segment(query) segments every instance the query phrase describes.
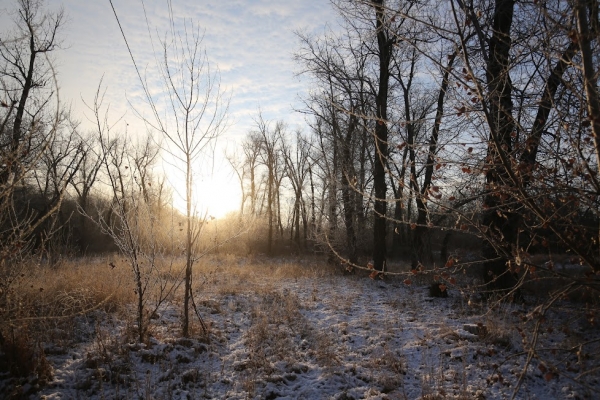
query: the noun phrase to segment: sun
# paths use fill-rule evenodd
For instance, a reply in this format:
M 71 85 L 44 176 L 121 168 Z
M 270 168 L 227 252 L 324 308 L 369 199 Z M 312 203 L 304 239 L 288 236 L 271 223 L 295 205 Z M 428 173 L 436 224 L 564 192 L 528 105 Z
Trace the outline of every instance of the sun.
M 228 213 L 239 211 L 241 200 L 241 190 L 239 184 L 229 171 L 223 169 L 213 171 L 212 174 L 205 174 L 195 177 L 193 189 L 193 202 L 192 207 L 195 215 L 218 218 L 224 218 Z M 175 179 L 171 176 L 171 184 L 174 188 L 173 199 L 173 207 L 183 214 L 186 214 L 185 189 L 184 180 Z
M 194 197 L 197 201 L 197 209 L 202 213 L 206 212 L 209 216 L 217 218 L 223 218 L 229 213 L 239 210 L 241 201 L 241 190 L 239 185 L 232 176 L 221 173 L 216 173 L 212 176 L 201 180 L 196 184 L 196 194 Z

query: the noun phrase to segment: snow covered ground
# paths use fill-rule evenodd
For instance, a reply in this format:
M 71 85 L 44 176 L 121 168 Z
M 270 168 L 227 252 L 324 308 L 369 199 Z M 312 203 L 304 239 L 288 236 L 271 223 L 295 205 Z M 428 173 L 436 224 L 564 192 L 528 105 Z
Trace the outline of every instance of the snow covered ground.
M 372 280 L 359 273 L 353 276 L 315 274 L 311 276 L 284 276 L 231 283 L 235 278 L 216 274 L 206 278 L 195 294 L 199 309 L 209 327 L 209 336 L 202 335 L 198 325 L 192 338 L 182 338 L 179 329 L 180 303 L 172 302 L 158 312 L 148 344 L 130 342 L 131 321 L 97 312 L 79 320 L 75 327 L 77 339 L 46 345 L 46 353 L 53 369 L 53 379 L 37 392 L 31 390 L 36 381 L 23 384 L 19 393 L 32 393 L 30 398 L 57 399 L 412 399 L 509 399 L 522 378 L 516 399 L 600 399 L 600 375 L 597 356 L 599 329 L 588 321 L 568 319 L 571 308 L 579 305 L 559 305 L 547 313 L 539 328 L 536 355 L 526 368 L 528 356 L 524 346 L 532 340 L 531 332 L 536 323 L 534 304 L 499 305 L 490 312 L 482 305 L 467 299 L 454 287 L 449 288 L 449 298 L 431 298 L 424 281 L 407 285 L 400 279 Z M 577 337 L 591 343 L 568 352 Z

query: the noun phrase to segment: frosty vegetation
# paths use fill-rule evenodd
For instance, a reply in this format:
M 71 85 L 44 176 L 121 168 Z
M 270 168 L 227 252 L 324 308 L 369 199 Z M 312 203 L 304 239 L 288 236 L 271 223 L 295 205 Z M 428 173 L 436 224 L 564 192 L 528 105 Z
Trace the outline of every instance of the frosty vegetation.
M 131 59 L 146 98 L 133 109 L 151 132 L 132 134 L 104 100 L 105 82 L 99 81 L 94 99 L 84 99 L 94 127 L 82 129 L 80 118 L 62 104 L 55 62 L 63 51 L 65 13 L 52 11 L 43 0 L 13 0 L 13 24 L 0 30 L 0 396 L 4 398 L 105 398 L 506 399 L 590 399 L 600 397 L 600 333 L 597 320 L 600 302 L 600 104 L 598 88 L 600 18 L 597 0 L 392 1 L 330 0 L 339 15 L 339 25 L 315 36 L 297 32 L 296 64 L 311 84 L 304 102 L 305 130 L 291 131 L 284 120 L 269 121 L 259 111 L 238 149 L 226 155 L 243 193 L 238 211 L 218 220 L 194 206 L 197 174 L 228 127 L 229 94 L 222 89 L 218 70 L 203 51 L 201 28 L 191 19 L 156 38 L 156 64 L 142 71 Z M 185 185 L 186 212 L 173 208 L 173 192 L 157 165 L 172 162 Z M 127 20 L 117 8 L 112 8 L 128 49 Z

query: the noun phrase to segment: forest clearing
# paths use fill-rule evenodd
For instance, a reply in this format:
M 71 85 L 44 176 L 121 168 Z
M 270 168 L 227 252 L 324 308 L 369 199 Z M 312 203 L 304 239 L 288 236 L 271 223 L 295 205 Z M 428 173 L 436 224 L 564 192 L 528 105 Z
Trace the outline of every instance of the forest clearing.
M 305 0 L 301 1 L 239 0 L 212 5 L 192 0 L 107 0 L 100 2 L 29 0 L 0 0 L 0 399 L 423 399 L 600 399 L 600 0 Z
M 190 337 L 181 337 L 179 308 L 182 299 L 176 294 L 153 314 L 146 341 L 136 341 L 133 289 L 120 261 L 101 258 L 66 263 L 51 274 L 42 272 L 32 281 L 31 298 L 42 314 L 68 314 L 100 302 L 99 308 L 64 319 L 49 318 L 37 329 L 35 342 L 15 331 L 14 353 L 22 368 L 34 368 L 35 376 L 0 380 L 0 394 L 5 398 L 84 399 L 204 399 L 506 399 L 519 387 L 517 398 L 536 399 L 593 399 L 600 389 L 598 347 L 600 331 L 595 323 L 579 313 L 582 303 L 564 300 L 545 315 L 545 321 L 533 335 L 538 301 L 532 292 L 527 294 L 525 304 L 499 303 L 489 310 L 485 301 L 472 297 L 467 284 L 475 284 L 478 279 L 466 276 L 449 289 L 448 298 L 430 297 L 429 288 L 430 277 L 416 276 L 409 286 L 398 278 L 369 279 L 365 271 L 348 276 L 316 259 L 276 259 L 228 257 L 209 257 L 197 266 L 195 292 L 197 308 L 207 327 L 206 334 L 196 318 Z M 538 358 L 527 364 L 527 350 L 535 339 Z M 590 344 L 573 347 L 581 336 Z

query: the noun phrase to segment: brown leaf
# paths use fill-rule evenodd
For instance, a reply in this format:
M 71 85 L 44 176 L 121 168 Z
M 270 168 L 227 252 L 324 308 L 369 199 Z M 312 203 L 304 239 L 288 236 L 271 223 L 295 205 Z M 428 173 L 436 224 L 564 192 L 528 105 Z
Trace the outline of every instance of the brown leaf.
M 538 369 L 543 373 L 547 372 L 547 368 L 544 364 L 541 363 L 538 365 Z

